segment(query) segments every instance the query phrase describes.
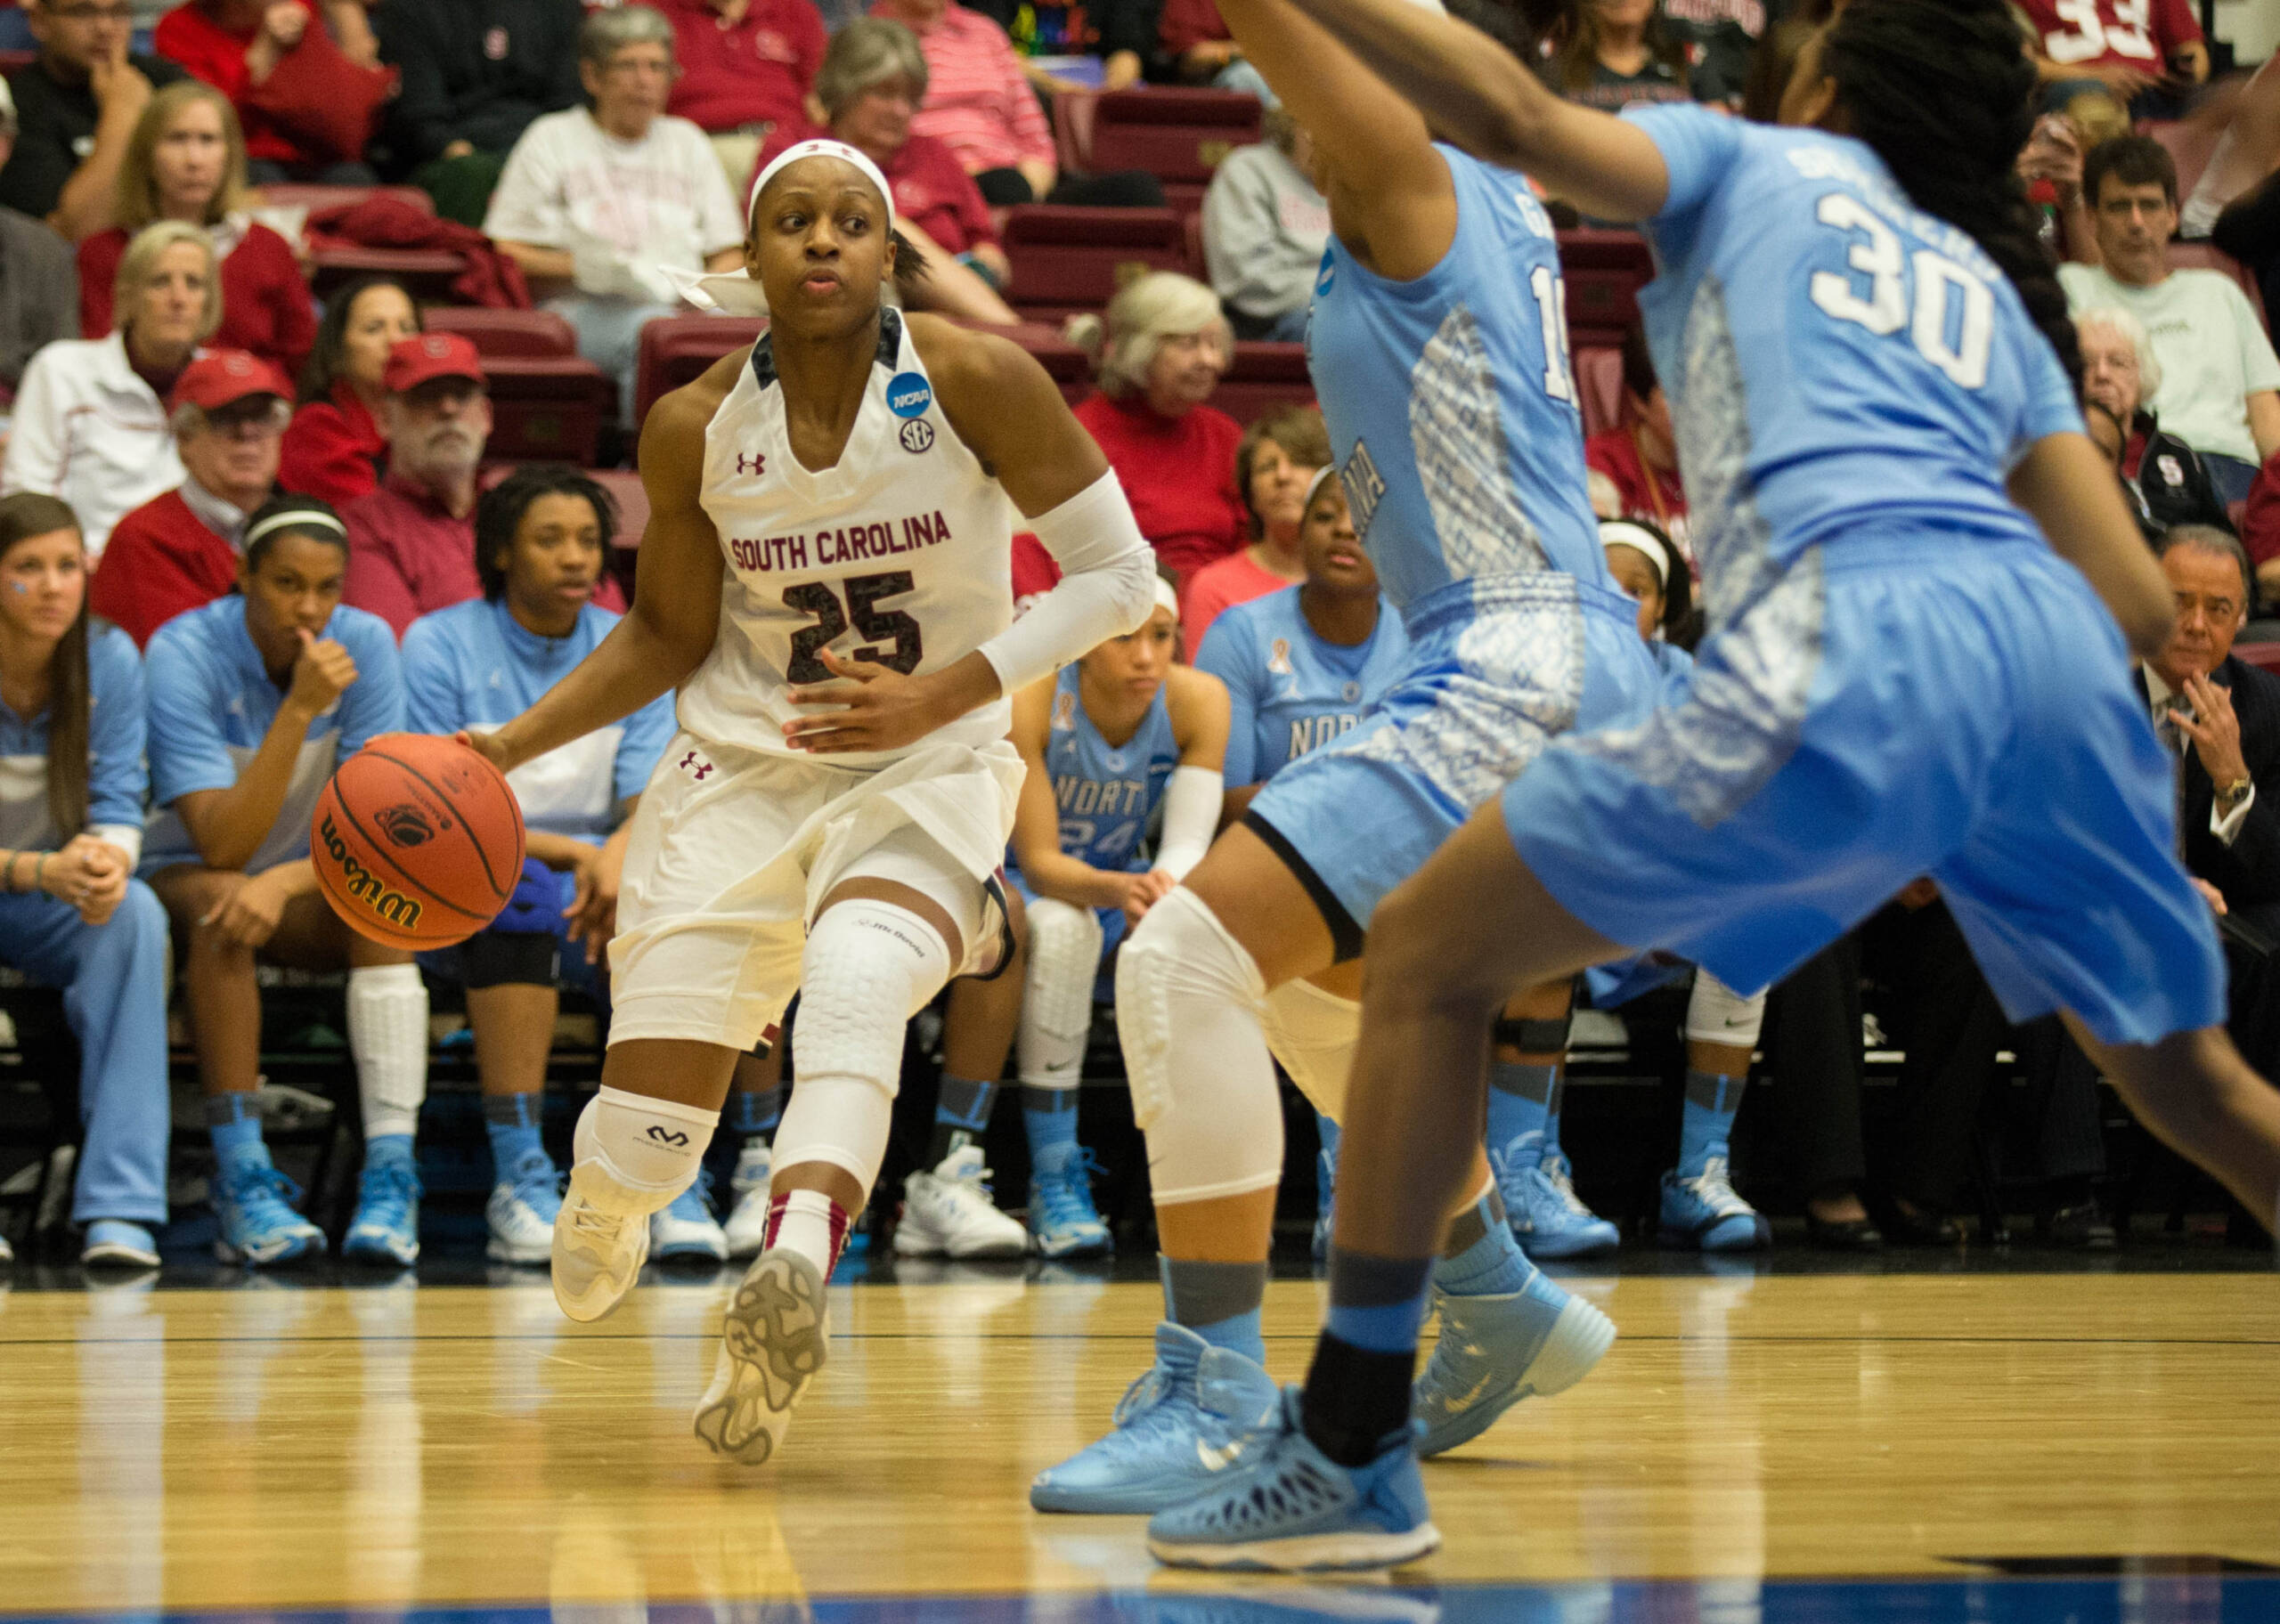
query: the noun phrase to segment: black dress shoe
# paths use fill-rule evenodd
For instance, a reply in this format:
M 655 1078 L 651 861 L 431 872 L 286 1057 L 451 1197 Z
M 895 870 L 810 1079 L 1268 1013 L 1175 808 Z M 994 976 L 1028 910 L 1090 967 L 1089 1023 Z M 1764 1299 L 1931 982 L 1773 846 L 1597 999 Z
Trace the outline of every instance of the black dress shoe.
M 2064 1206 L 2037 1215 L 2036 1236 L 2039 1244 L 2058 1249 L 2077 1250 L 2113 1250 L 2117 1245 L 2116 1230 L 2094 1200 Z
M 1874 1222 L 1867 1218 L 1853 1220 L 1824 1220 L 1808 1212 L 1806 1215 L 1806 1236 L 1808 1244 L 1819 1249 L 1851 1253 L 1874 1253 L 1883 1250 L 1884 1237 Z
M 1962 1244 L 1962 1230 L 1952 1219 L 1941 1214 L 1920 1212 L 1912 1214 L 1895 1203 L 1889 1203 L 1882 1222 L 1888 1239 L 1894 1246 L 1923 1247 L 1951 1247 Z

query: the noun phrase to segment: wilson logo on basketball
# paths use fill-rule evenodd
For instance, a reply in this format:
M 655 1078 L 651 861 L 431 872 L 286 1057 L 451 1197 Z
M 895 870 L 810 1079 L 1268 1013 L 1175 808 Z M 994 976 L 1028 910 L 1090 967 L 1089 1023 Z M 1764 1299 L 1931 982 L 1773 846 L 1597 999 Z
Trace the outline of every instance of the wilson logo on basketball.
M 423 909 L 420 902 L 390 888 L 351 854 L 336 828 L 330 812 L 320 821 L 319 834 L 330 857 L 339 865 L 344 886 L 349 897 L 367 906 L 377 917 L 393 926 L 408 930 L 417 928 Z
M 378 814 L 375 820 L 392 842 L 400 847 L 418 847 L 433 839 L 436 832 L 430 825 L 426 811 L 415 806 L 405 804 L 387 808 Z

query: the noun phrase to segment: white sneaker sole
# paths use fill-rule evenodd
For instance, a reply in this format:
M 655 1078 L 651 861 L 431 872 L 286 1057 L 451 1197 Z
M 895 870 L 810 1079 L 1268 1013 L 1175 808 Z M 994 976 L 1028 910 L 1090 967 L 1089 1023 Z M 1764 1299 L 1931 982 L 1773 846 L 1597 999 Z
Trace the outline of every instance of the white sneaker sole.
M 1545 1344 L 1527 1368 L 1522 1384 L 1523 1396 L 1550 1397 L 1579 1383 L 1598 1364 L 1617 1338 L 1617 1327 L 1596 1304 L 1575 1296 L 1561 1311 Z
M 989 1259 L 1016 1259 L 1027 1256 L 1030 1247 L 1028 1232 L 1016 1224 L 1013 1234 L 982 1238 L 959 1237 L 946 1239 L 930 1225 L 912 1219 L 907 1213 L 896 1228 L 894 1248 L 898 1255 L 908 1257 L 945 1257 L 960 1260 Z
M 793 1253 L 765 1253 L 746 1273 L 724 1312 L 721 1343 L 712 1383 L 694 1413 L 691 1430 L 713 1453 L 748 1466 L 763 1465 L 772 1457 L 788 1426 L 791 1410 L 828 1357 L 828 1318 L 824 1283 L 812 1263 Z
M 1167 1565 L 1225 1571 L 1319 1571 L 1390 1568 L 1417 1561 L 1438 1549 L 1442 1539 L 1432 1522 L 1399 1533 L 1355 1531 L 1222 1545 L 1174 1545 L 1149 1539 L 1150 1553 Z
M 517 1242 L 493 1232 L 486 1242 L 485 1255 L 489 1261 L 520 1266 L 536 1266 L 549 1263 L 551 1256 L 551 1239 Z

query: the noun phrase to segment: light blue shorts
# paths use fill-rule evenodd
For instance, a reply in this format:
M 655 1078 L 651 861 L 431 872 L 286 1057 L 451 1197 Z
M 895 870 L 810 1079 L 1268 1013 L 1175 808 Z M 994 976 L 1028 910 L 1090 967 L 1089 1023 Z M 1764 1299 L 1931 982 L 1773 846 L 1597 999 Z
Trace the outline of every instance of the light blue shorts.
M 2173 770 L 2130 684 L 2129 656 L 2115 624 L 2080 574 L 2035 538 L 1943 532 L 1912 525 L 1807 549 L 1753 605 L 1704 642 L 1693 670 L 1644 723 L 1561 739 L 1502 797 L 1505 820 L 1520 857 L 1564 907 L 1608 938 L 1637 951 L 1657 947 L 1702 964 L 1738 992 L 1770 985 L 1923 874 L 1934 879 L 2012 1019 L 2069 1009 L 2105 1043 L 2140 1043 L 2225 1019 L 2225 970 L 2211 914 L 2177 859 Z
M 1563 573 L 1545 572 L 1460 583 L 1410 605 L 1411 663 L 1355 729 L 1277 772 L 1252 802 L 1243 819 L 1289 865 L 1321 907 L 1343 961 L 1357 955 L 1371 917 L 1381 897 L 1419 869 L 1478 807 L 1488 801 L 1561 732 L 1628 724 L 1649 710 L 1661 679 L 1637 629 L 1637 605 L 1626 596 Z

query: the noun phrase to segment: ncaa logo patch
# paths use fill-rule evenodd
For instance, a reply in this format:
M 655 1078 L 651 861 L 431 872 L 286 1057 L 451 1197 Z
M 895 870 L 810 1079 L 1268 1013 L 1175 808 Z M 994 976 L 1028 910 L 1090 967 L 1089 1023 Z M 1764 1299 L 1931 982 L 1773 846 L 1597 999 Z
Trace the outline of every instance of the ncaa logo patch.
M 922 418 L 913 418 L 903 422 L 899 432 L 900 442 L 906 451 L 914 453 L 922 453 L 931 449 L 934 440 L 934 433 L 930 424 Z
M 923 416 L 932 404 L 932 397 L 930 385 L 924 375 L 916 372 L 904 372 L 893 376 L 887 386 L 886 397 L 891 411 L 900 418 L 913 419 Z

